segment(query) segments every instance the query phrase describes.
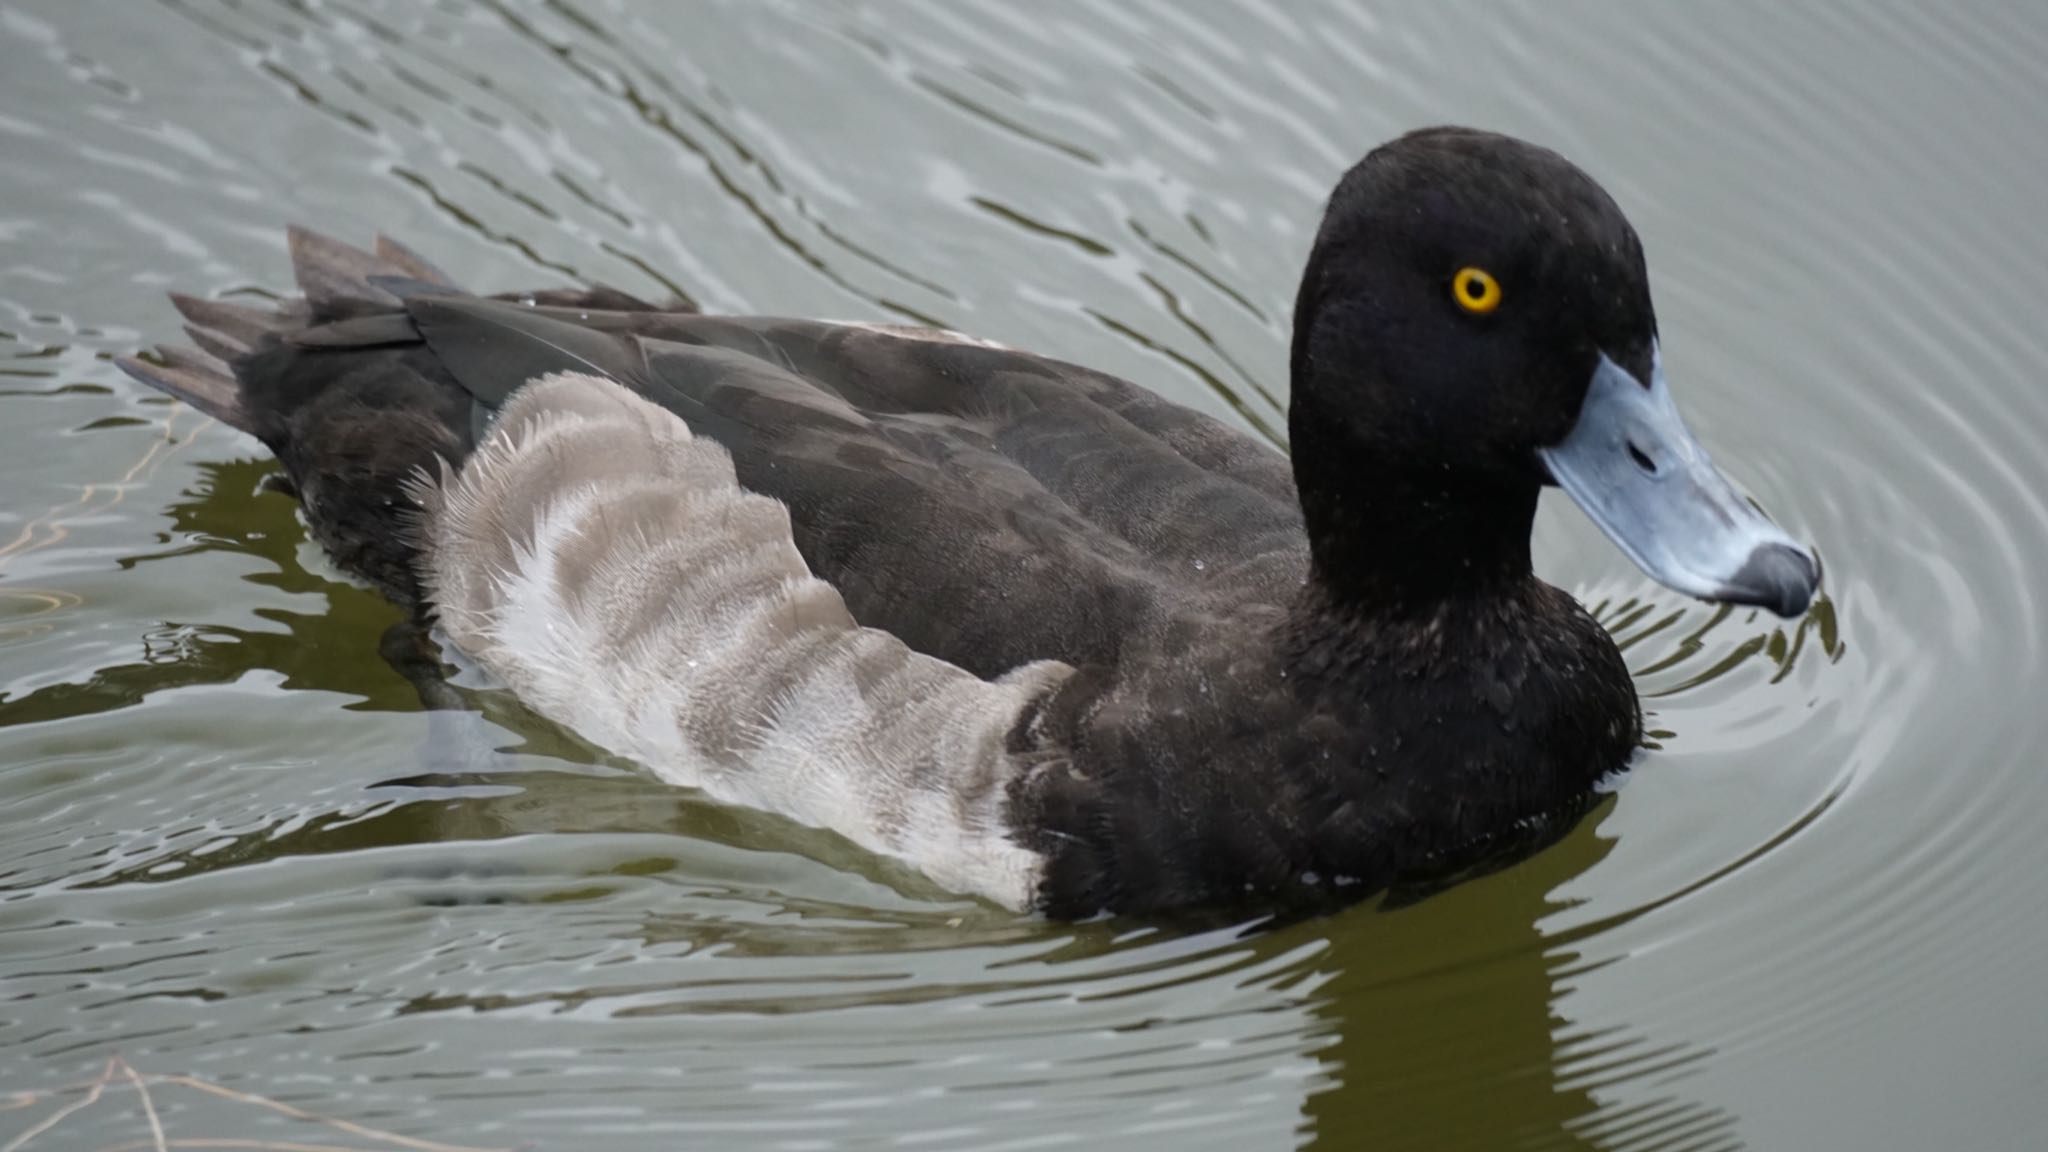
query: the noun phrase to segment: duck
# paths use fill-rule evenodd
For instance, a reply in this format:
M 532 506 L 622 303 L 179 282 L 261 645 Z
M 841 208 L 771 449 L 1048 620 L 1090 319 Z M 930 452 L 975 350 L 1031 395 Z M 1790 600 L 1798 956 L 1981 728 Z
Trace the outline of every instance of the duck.
M 194 344 L 121 359 L 124 371 L 263 443 L 315 539 L 340 568 L 378 588 L 544 718 L 713 800 L 777 813 L 909 864 L 945 890 L 1054 919 L 1206 909 L 1319 910 L 1474 866 L 1526 828 L 1568 826 L 1643 742 L 1642 710 L 1617 643 L 1577 600 L 1534 574 L 1529 539 L 1541 490 L 1560 487 L 1646 575 L 1686 595 L 1800 616 L 1819 589 L 1820 562 L 1738 491 L 1683 422 L 1665 378 L 1643 244 L 1611 195 L 1556 151 L 1495 132 L 1440 126 L 1376 146 L 1335 185 L 1309 253 L 1293 312 L 1287 451 L 1108 373 L 940 329 L 703 313 L 602 288 L 477 295 L 387 236 L 365 250 L 295 227 L 288 240 L 301 296 L 269 309 L 173 294 Z

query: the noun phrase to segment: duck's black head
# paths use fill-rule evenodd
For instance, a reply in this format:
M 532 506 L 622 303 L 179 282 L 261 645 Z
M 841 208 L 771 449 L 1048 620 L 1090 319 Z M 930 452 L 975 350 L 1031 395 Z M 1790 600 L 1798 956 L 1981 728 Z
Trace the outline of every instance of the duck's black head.
M 1641 243 L 1617 204 L 1595 181 L 1556 153 L 1512 138 L 1465 129 L 1441 128 L 1412 133 L 1375 150 L 1347 174 L 1333 193 L 1301 286 L 1296 308 L 1290 426 L 1296 472 L 1320 581 L 1332 594 L 1368 599 L 1426 600 L 1529 576 L 1528 537 L 1539 488 L 1557 482 L 1652 576 L 1693 595 L 1762 605 L 1788 615 L 1803 612 L 1819 580 L 1817 563 L 1743 499 L 1712 465 L 1673 408 L 1658 359 L 1657 327 Z

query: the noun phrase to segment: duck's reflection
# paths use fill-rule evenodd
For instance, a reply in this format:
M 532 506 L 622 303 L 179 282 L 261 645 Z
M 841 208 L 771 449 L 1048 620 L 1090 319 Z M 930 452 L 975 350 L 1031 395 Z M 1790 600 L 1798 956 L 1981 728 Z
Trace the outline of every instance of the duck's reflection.
M 271 460 L 202 464 L 202 482 L 166 509 L 173 523 L 170 546 L 120 560 L 122 566 L 149 578 L 171 578 L 151 565 L 197 552 L 223 549 L 267 559 L 273 567 L 247 579 L 285 592 L 323 594 L 306 614 L 259 607 L 256 614 L 284 630 L 174 621 L 159 622 L 142 635 L 140 660 L 101 668 L 84 683 L 58 683 L 0 703 L 0 725 L 42 722 L 130 707 L 154 692 L 199 685 L 232 683 L 252 669 L 282 672 L 286 687 L 312 687 L 361 696 L 360 708 L 405 709 L 417 707 L 415 690 L 361 643 L 364 636 L 376 637 L 402 615 L 375 593 L 331 581 L 304 568 L 297 555 L 305 537 L 289 498 L 260 490 L 265 477 L 278 470 Z
M 1336 970 L 1314 1011 L 1329 1024 L 1335 1042 L 1322 1052 L 1332 1082 L 1305 1102 L 1315 1149 L 1724 1149 L 1737 1145 L 1730 1114 L 1669 1095 L 1634 1106 L 1605 1090 L 1648 1070 L 1666 1073 L 1703 1053 L 1675 1052 L 1618 1032 L 1591 1034 L 1575 1029 L 1557 1009 L 1568 982 L 1589 978 L 1570 946 L 1544 934 L 1542 923 L 1560 909 L 1549 894 L 1602 861 L 1612 843 L 1598 833 L 1598 810 L 1552 847 L 1513 866 L 1399 909 L 1335 917 L 1321 926 L 1332 946 L 1326 960 Z

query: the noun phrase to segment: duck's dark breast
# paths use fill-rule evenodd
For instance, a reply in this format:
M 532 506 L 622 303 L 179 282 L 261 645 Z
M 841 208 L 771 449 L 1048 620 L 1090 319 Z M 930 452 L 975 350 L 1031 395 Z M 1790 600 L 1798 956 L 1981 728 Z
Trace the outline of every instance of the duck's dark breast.
M 1599 625 L 1569 596 L 1534 580 L 1499 602 L 1345 624 L 1333 618 L 1319 634 L 1304 634 L 1293 619 L 1247 629 L 1224 621 L 1174 659 L 1136 660 L 1091 682 L 1084 669 L 1057 696 L 1040 728 L 1070 746 L 1077 771 L 1037 773 L 1011 787 L 1013 817 L 1048 862 L 1039 903 L 1057 916 L 1198 906 L 1316 909 L 1340 906 L 1397 884 L 1425 882 L 1484 864 L 1538 836 L 1563 830 L 1591 803 L 1596 781 L 1626 764 L 1640 740 L 1640 718 L 1627 668 Z

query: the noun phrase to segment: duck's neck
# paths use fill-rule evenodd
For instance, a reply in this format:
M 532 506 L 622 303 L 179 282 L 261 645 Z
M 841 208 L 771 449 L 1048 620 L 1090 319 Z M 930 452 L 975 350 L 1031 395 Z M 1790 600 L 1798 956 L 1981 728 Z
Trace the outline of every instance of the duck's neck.
M 1531 580 L 1530 535 L 1540 489 L 1526 476 L 1471 476 L 1392 465 L 1370 444 L 1356 444 L 1300 406 L 1290 417 L 1294 468 L 1311 552 L 1311 580 L 1319 597 L 1335 608 L 1377 613 L 1406 613 L 1448 601 L 1481 599 L 1515 592 Z

